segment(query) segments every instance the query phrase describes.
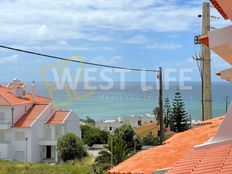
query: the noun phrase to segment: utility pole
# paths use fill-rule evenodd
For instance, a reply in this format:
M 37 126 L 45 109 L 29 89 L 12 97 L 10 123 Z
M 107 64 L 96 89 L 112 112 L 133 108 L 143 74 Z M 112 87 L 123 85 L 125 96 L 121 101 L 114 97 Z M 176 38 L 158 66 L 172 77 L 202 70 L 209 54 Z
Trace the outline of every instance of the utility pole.
M 159 81 L 159 118 L 160 130 L 159 134 L 160 138 L 160 143 L 161 145 L 164 141 L 164 129 L 163 114 L 163 87 L 162 72 L 162 67 L 159 67 L 158 75 Z
M 211 79 L 211 53 L 209 47 L 206 46 L 202 44 L 202 60 L 203 78 L 203 89 L 202 93 L 203 97 L 203 110 L 204 114 L 202 120 L 207 120 L 212 118 L 212 98 Z M 202 35 L 207 35 L 210 30 L 210 3 L 203 2 L 203 6 L 202 25 Z

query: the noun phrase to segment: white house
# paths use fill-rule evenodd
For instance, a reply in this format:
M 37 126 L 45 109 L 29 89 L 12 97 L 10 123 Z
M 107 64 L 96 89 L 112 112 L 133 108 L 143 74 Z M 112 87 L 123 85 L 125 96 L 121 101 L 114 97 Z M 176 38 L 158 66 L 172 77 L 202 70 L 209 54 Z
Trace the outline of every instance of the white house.
M 35 92 L 36 88 L 35 84 L 32 85 L 32 94 L 26 93 L 26 86 L 21 80 L 15 79 L 6 87 L 0 85 L 0 158 L 5 159 L 30 162 L 34 163 L 45 159 L 58 160 L 58 156 L 56 148 L 57 144 L 57 139 L 68 132 L 72 132 L 81 137 L 80 121 L 77 115 L 71 111 L 66 111 L 56 110 L 51 103 L 51 99 L 39 96 L 36 96 Z
M 152 122 L 156 122 L 156 119 L 154 115 L 146 114 L 147 115 L 135 116 L 137 115 L 133 115 L 122 117 L 117 118 L 119 119 L 111 120 L 104 120 L 96 122 L 96 127 L 97 127 L 102 130 L 110 131 L 114 131 L 116 129 L 120 127 L 124 124 L 128 124 L 132 126 L 134 128 L 136 128 L 144 124 L 150 123 Z

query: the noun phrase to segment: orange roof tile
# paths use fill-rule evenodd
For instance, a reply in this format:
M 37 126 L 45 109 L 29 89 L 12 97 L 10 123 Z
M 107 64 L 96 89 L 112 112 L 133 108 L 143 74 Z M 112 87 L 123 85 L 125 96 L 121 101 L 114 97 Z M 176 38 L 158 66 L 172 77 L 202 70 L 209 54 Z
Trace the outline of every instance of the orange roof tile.
M 0 105 L 3 106 L 10 105 L 10 104 L 3 96 L 2 97 L 0 93 Z
M 31 126 L 33 123 L 40 115 L 48 106 L 48 104 L 37 104 L 33 106 L 32 107 L 25 115 L 24 115 L 17 121 L 13 127 L 20 128 L 27 128 L 31 127 Z
M 223 17 L 225 20 L 228 20 L 229 18 L 222 8 L 221 7 L 217 1 L 218 0 L 210 0 L 213 5 Z
M 46 102 L 50 102 L 51 100 L 51 99 L 39 96 L 37 96 L 35 97 L 35 101 L 33 101 L 32 96 L 32 94 L 27 93 L 24 98 L 21 98 L 16 96 L 12 94 L 10 88 L 5 87 L 1 86 L 0 87 L 0 105 L 3 106 L 17 105 L 28 104 L 39 103 Z
M 171 170 L 166 173 L 169 174 L 200 174 L 204 173 L 217 174 L 231 174 L 232 172 L 232 142 L 231 144 L 221 145 L 215 146 L 217 147 L 212 147 L 204 149 L 195 149 L 186 154 L 173 166 Z
M 107 174 L 150 174 L 154 171 L 160 169 L 171 167 L 174 163 L 180 159 L 182 155 L 189 151 L 193 150 L 193 147 L 206 141 L 214 135 L 216 131 L 219 127 L 224 117 L 221 117 L 206 121 L 207 122 L 211 121 L 211 124 L 204 124 L 190 130 L 180 133 L 176 134 L 166 141 L 164 145 L 158 146 L 148 150 L 142 151 L 110 170 Z
M 69 115 L 70 111 L 55 111 L 55 112 L 52 116 L 47 122 L 46 124 L 52 124 L 56 125 L 61 124 L 64 122 L 68 115 Z

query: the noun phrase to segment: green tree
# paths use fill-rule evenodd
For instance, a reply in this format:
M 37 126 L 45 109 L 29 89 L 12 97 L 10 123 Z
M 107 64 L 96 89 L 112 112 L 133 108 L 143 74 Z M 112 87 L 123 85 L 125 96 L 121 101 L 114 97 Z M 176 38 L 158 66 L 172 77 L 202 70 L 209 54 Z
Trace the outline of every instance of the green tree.
M 134 147 L 136 147 L 136 150 L 140 150 L 142 146 L 142 141 L 140 137 L 136 136 L 135 132 L 131 126 L 127 124 L 126 124 L 115 130 L 113 135 L 110 135 L 108 143 L 105 150 L 101 151 L 95 161 L 95 166 L 94 170 L 96 171 L 100 171 L 109 169 L 111 165 L 111 157 L 112 155 L 112 159 L 113 165 L 116 165 L 120 163 L 128 158 L 132 155 L 134 154 Z
M 175 94 L 175 95 L 175 96 L 173 100 L 172 109 L 170 125 L 171 130 L 175 132 L 182 132 L 189 129 L 190 128 L 189 119 L 189 118 L 185 109 L 185 106 L 180 92 L 178 88 Z
M 118 136 L 118 135 L 122 137 L 122 139 L 126 142 L 127 146 L 127 148 L 135 149 L 134 148 L 136 142 L 136 150 L 140 150 L 142 147 L 142 141 L 140 137 L 138 136 L 136 136 L 136 134 L 134 130 L 131 125 L 127 124 L 125 124 L 120 127 L 116 129 L 114 135 L 117 136 Z
M 166 128 L 168 128 L 170 125 L 170 121 L 171 111 L 171 107 L 170 102 L 168 97 L 166 98 L 165 98 L 163 111 L 164 119 L 164 123 Z
M 132 149 L 128 149 L 127 144 L 119 134 L 113 134 L 115 135 L 111 135 L 109 142 L 105 150 L 104 150 L 100 152 L 98 157 L 94 160 L 99 169 L 100 168 L 104 170 L 106 170 L 110 168 L 111 164 L 111 154 L 112 156 L 112 165 L 114 166 L 122 162 L 131 156 L 132 152 L 133 152 Z
M 72 133 L 67 133 L 67 134 L 58 139 L 57 147 L 59 155 L 64 162 L 68 161 L 69 160 L 79 159 L 84 158 L 82 157 L 86 155 L 86 151 L 84 149 L 82 140 L 74 134 Z
M 82 125 L 81 128 L 82 134 L 82 138 L 85 144 L 86 144 L 91 147 L 92 146 L 95 144 L 107 144 L 108 138 L 109 137 L 109 133 L 107 131 L 101 130 L 95 127 L 87 125 Z
M 147 133 L 147 136 L 143 137 L 143 145 L 152 146 L 156 146 L 160 144 L 160 140 L 158 136 L 157 136 L 152 135 L 152 133 L 151 131 L 148 135 Z
M 158 123 L 159 123 L 159 107 L 155 107 L 153 111 L 154 116 L 155 116 Z

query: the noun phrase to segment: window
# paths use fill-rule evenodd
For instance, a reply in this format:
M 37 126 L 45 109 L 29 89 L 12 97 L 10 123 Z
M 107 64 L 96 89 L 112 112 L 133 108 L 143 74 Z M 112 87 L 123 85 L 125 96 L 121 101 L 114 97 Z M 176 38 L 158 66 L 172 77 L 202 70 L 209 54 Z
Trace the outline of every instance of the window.
M 25 139 L 25 133 L 23 132 L 15 132 L 15 140 L 18 141 L 24 141 Z

